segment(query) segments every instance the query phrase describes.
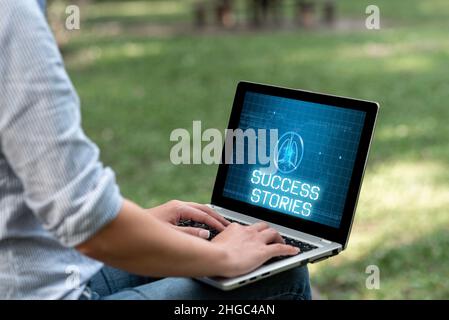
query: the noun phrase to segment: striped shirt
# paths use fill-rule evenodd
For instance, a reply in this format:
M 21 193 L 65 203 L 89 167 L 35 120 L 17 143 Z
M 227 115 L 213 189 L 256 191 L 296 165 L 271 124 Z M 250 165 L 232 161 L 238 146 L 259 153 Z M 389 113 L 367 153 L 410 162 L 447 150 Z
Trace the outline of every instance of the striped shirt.
M 116 217 L 123 201 L 112 170 L 103 166 L 99 159 L 99 150 L 84 134 L 81 127 L 79 100 L 66 72 L 54 39 L 37 2 L 32 0 L 0 0 L 0 215 L 0 299 L 76 299 L 81 295 L 87 281 L 102 267 L 101 263 L 80 254 L 74 247 L 93 236 L 99 229 Z

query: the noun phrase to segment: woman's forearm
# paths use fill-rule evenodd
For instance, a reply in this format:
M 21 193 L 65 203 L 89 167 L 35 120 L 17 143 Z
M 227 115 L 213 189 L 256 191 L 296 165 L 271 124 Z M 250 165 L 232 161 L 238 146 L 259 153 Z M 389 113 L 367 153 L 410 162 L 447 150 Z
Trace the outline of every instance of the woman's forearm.
M 202 239 L 177 231 L 168 224 L 160 221 L 130 201 L 125 200 L 122 208 L 116 219 L 107 225 L 90 239 L 76 248 L 86 255 L 112 266 L 138 274 L 152 276 L 207 276 L 222 275 L 227 270 L 227 253 L 219 246 Z

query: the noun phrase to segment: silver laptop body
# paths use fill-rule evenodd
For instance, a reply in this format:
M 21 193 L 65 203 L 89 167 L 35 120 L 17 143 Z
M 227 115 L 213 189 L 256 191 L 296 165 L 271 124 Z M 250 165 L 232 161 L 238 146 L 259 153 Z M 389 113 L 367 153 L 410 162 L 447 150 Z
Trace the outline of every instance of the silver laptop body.
M 274 223 L 269 219 L 260 219 L 259 207 L 246 207 L 247 209 L 232 210 L 228 205 L 229 199 L 223 199 L 224 180 L 226 180 L 227 171 L 226 164 L 220 163 L 218 171 L 210 207 L 226 218 L 245 224 L 252 224 L 263 221 L 267 223 L 283 236 L 295 239 L 312 245 L 316 248 L 282 260 L 272 262 L 261 266 L 252 272 L 239 276 L 230 278 L 216 277 L 210 277 L 198 278 L 198 280 L 223 290 L 231 290 L 271 276 L 286 270 L 323 260 L 338 254 L 345 249 L 349 238 L 358 198 L 373 134 L 379 107 L 378 103 L 293 89 L 283 88 L 248 82 L 239 82 L 228 127 L 238 129 L 245 93 L 252 92 L 307 101 L 332 106 L 358 110 L 366 113 L 352 172 L 339 228 L 334 229 L 318 226 L 309 227 L 306 223 L 303 228 L 301 223 L 294 227 L 290 224 L 278 218 L 281 223 Z M 232 203 L 233 208 L 239 207 L 239 203 Z M 315 231 L 307 233 L 306 229 Z M 222 160 L 225 156 L 223 150 Z
M 201 281 L 223 290 L 231 290 L 273 275 L 292 268 L 305 265 L 310 262 L 312 263 L 323 260 L 331 256 L 338 254 L 342 249 L 342 245 L 338 243 L 333 242 L 291 229 L 284 226 L 278 225 L 265 221 L 273 228 L 277 230 L 281 235 L 314 245 L 318 248 L 283 260 L 274 262 L 260 267 L 252 272 L 237 277 L 231 278 L 212 277 L 198 278 Z M 229 218 L 245 224 L 253 224 L 262 221 L 253 217 L 212 205 L 209 206 L 226 218 Z

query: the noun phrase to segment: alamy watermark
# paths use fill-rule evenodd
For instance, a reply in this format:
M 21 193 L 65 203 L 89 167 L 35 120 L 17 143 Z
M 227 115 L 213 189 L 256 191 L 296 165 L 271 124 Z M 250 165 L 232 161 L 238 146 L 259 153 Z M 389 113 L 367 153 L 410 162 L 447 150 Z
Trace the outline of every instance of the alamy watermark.
M 218 164 L 223 161 L 227 164 L 253 164 L 268 165 L 265 169 L 272 172 L 276 171 L 276 166 L 275 159 L 278 154 L 278 130 L 276 129 L 226 129 L 223 135 L 221 131 L 215 128 L 208 128 L 202 132 L 201 121 L 193 121 L 192 126 L 192 135 L 187 129 L 181 128 L 174 129 L 170 135 L 170 141 L 177 143 L 171 148 L 170 155 L 170 159 L 172 163 L 176 165 L 183 164 Z M 222 157 L 223 145 L 223 141 L 225 146 L 224 157 Z
M 66 30 L 72 31 L 73 30 L 80 30 L 80 18 L 81 18 L 79 6 L 75 5 L 69 5 L 68 7 L 67 5 L 65 12 L 67 16 L 65 20 L 65 26 Z
M 365 21 L 365 25 L 367 29 L 372 30 L 379 30 L 380 28 L 380 10 L 378 6 L 376 5 L 369 5 L 368 7 L 367 5 L 365 12 L 368 16 Z
M 376 265 L 368 265 L 365 270 L 365 273 L 368 274 L 367 279 L 366 277 L 365 285 L 368 290 L 379 290 L 380 288 L 380 268 Z
M 80 281 L 81 273 L 79 267 L 75 265 L 68 265 L 65 270 L 65 273 L 67 276 L 65 283 L 66 288 L 70 290 L 75 289 L 79 289 L 80 287 L 81 279 Z
M 68 5 L 65 10 L 66 17 L 65 22 L 65 28 L 70 31 L 75 30 L 80 30 L 81 20 L 80 8 L 76 5 Z M 380 8 L 376 5 L 368 5 L 365 10 L 365 12 L 368 16 L 366 17 L 365 24 L 366 28 L 370 30 L 380 30 Z

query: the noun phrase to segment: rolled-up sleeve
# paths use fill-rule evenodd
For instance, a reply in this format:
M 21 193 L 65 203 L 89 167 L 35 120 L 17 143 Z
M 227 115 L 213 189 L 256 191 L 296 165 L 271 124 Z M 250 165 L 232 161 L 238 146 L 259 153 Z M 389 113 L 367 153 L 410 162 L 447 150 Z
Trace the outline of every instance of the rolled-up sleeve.
M 99 159 L 99 151 L 95 144 L 87 138 L 81 127 L 79 99 L 65 71 L 63 63 L 51 32 L 36 2 L 27 0 L 0 0 L 2 15 L 0 22 L 0 148 L 11 168 L 21 181 L 24 189 L 26 204 L 41 222 L 44 228 L 50 232 L 65 246 L 72 247 L 82 243 L 93 235 L 103 226 L 114 219 L 120 210 L 123 201 L 112 170 L 103 166 Z

